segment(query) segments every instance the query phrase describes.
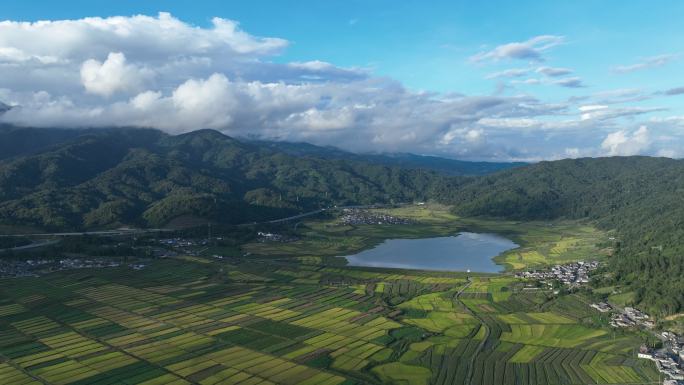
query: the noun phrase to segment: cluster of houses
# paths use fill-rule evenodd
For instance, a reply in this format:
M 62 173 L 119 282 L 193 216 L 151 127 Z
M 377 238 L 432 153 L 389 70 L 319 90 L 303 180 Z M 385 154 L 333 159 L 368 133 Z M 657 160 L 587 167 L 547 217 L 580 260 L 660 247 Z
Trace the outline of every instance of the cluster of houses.
M 173 257 L 182 254 L 192 256 L 200 255 L 198 249 L 203 248 L 205 249 L 209 247 L 210 241 L 209 239 L 197 239 L 175 238 L 170 238 L 168 239 L 162 239 L 158 241 L 166 250 L 163 249 L 158 252 L 154 252 L 154 255 L 161 258 Z M 213 238 L 212 239 L 220 240 L 223 238 Z
M 594 261 L 586 262 L 581 261 L 572 263 L 554 266 L 550 269 L 526 271 L 520 272 L 515 275 L 519 278 L 534 279 L 552 286 L 554 281 L 558 281 L 563 284 L 572 287 L 577 287 L 589 283 L 589 273 L 598 268 L 600 262 Z
M 684 339 L 671 332 L 666 331 L 661 333 L 661 338 L 664 343 L 664 348 L 657 350 L 651 349 L 644 345 L 641 346 L 638 355 L 639 358 L 648 359 L 654 361 L 659 372 L 668 378 L 663 384 L 670 385 L 684 384 Z
M 602 313 L 606 313 L 612 311 L 613 307 L 609 304 L 605 302 L 600 302 L 596 303 L 592 303 L 590 306 L 595 309 Z
M 396 217 L 388 214 L 369 212 L 371 211 L 356 209 L 343 209 L 343 213 L 340 219 L 341 223 L 345 225 L 381 225 L 385 224 L 400 225 L 405 225 L 411 224 L 415 223 L 411 219 Z
M 267 232 L 257 232 L 258 239 L 257 237 L 258 242 L 263 242 L 261 243 L 270 242 L 283 242 L 281 243 L 292 242 L 298 240 L 297 237 L 280 234 Z
M 199 246 L 206 246 L 209 242 L 206 240 L 196 240 L 180 238 L 171 238 L 167 239 L 163 239 L 158 242 L 165 246 L 175 248 L 181 248 Z
M 8 260 L 0 262 L 0 278 L 12 278 L 37 276 L 57 271 L 65 270 L 91 268 L 102 268 L 117 267 L 121 265 L 118 261 L 105 258 L 84 259 L 82 258 L 66 258 L 58 260 L 39 259 L 35 260 Z M 132 264 L 130 267 L 137 270 L 144 268 L 144 264 Z
M 589 306 L 603 313 L 614 312 L 611 317 L 610 325 L 617 328 L 621 327 L 625 328 L 638 327 L 642 326 L 648 329 L 653 329 L 655 326 L 655 322 L 651 319 L 649 315 L 638 309 L 631 307 L 625 307 L 622 311 L 605 302 L 599 302 L 597 303 L 593 303 Z
M 641 346 L 637 355 L 640 358 L 654 361 L 659 372 L 668 378 L 662 383 L 668 385 L 684 385 L 684 338 L 678 336 L 674 333 L 665 331 L 657 335 L 663 342 L 663 348 L 658 350 L 651 349 L 644 345 Z M 649 315 L 633 307 L 625 307 L 622 311 L 605 302 L 591 303 L 591 307 L 603 313 L 614 312 L 611 318 L 610 326 L 617 327 L 644 327 L 648 329 L 653 329 L 656 323 L 651 319 Z
M 637 309 L 630 307 L 625 307 L 621 312 L 617 312 L 612 315 L 610 323 L 612 327 L 637 327 L 642 326 L 651 329 L 655 327 L 655 322 L 650 319 L 649 315 Z

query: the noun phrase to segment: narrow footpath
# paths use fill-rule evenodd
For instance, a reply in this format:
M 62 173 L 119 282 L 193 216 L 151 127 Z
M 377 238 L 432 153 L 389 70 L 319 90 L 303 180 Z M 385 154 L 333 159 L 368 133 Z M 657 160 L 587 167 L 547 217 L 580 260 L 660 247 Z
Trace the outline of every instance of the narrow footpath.
M 471 357 L 466 376 L 466 384 L 471 383 L 474 371 L 474 367 L 476 358 L 483 349 L 485 344 L 488 339 L 490 335 L 490 330 L 487 326 L 483 319 L 478 316 L 476 312 L 471 311 L 459 298 L 467 289 L 473 282 L 472 277 L 468 277 L 468 283 L 460 289 L 457 293 L 455 297 L 461 304 L 467 313 L 471 314 L 475 318 L 481 323 L 481 327 L 485 329 L 484 337 L 478 345 Z

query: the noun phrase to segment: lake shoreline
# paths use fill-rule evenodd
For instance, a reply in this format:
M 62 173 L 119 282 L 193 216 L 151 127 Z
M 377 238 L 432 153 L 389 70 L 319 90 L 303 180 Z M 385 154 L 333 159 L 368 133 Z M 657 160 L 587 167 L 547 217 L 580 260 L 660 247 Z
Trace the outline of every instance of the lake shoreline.
M 349 266 L 405 269 L 447 272 L 462 272 L 466 271 L 497 274 L 505 272 L 505 266 L 496 262 L 494 258 L 499 255 L 520 246 L 511 240 L 500 235 L 492 233 L 477 233 L 462 231 L 453 236 L 407 239 L 403 238 L 387 239 L 372 248 L 363 250 L 355 254 L 343 256 L 347 261 Z

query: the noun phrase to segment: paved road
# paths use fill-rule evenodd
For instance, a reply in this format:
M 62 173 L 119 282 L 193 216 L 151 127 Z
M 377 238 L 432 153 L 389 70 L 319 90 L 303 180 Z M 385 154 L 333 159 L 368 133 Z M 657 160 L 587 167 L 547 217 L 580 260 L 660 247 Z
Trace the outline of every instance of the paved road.
M 51 245 L 56 244 L 60 242 L 60 240 L 56 239 L 52 240 L 49 240 L 40 242 L 36 242 L 28 245 L 21 246 L 10 248 L 0 249 L 0 252 L 9 251 L 19 251 L 31 249 L 38 248 Z
M 373 205 L 358 205 L 340 206 L 336 206 L 328 207 L 304 213 L 288 217 L 272 220 L 260 222 L 256 222 L 244 223 L 237 226 L 245 226 L 261 224 L 272 224 L 285 222 L 315 215 L 327 211 L 339 209 L 360 209 L 379 208 L 404 205 L 405 204 L 387 205 L 375 204 Z
M 330 208 L 325 208 L 321 209 L 305 213 L 297 215 L 279 219 L 268 221 L 264 223 L 268 223 L 272 224 L 275 223 L 279 223 L 288 221 L 302 218 L 318 214 L 326 211 Z
M 91 231 L 79 232 L 69 232 L 47 233 L 38 233 L 16 234 L 0 234 L 0 237 L 40 237 L 47 236 L 66 237 L 70 236 L 99 235 L 122 235 L 146 233 L 176 231 L 172 229 L 122 229 L 118 230 Z

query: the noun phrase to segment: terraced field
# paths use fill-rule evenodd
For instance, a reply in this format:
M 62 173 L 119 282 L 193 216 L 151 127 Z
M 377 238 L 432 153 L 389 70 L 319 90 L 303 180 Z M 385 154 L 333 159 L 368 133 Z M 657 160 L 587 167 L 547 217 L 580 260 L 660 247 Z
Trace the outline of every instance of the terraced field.
M 275 268 L 265 268 L 262 262 L 231 264 L 214 260 L 160 260 L 141 272 L 123 269 L 55 273 L 45 277 L 0 281 L 0 384 L 205 384 L 283 384 L 288 385 L 392 383 L 401 384 L 551 384 L 640 383 L 656 379 L 654 369 L 634 359 L 633 348 L 641 343 L 636 336 L 609 336 L 606 330 L 586 326 L 571 308 L 587 306 L 570 296 L 554 299 L 521 289 L 521 283 L 507 277 L 476 278 L 469 283 L 463 274 L 349 268 L 306 263 L 281 263 Z

